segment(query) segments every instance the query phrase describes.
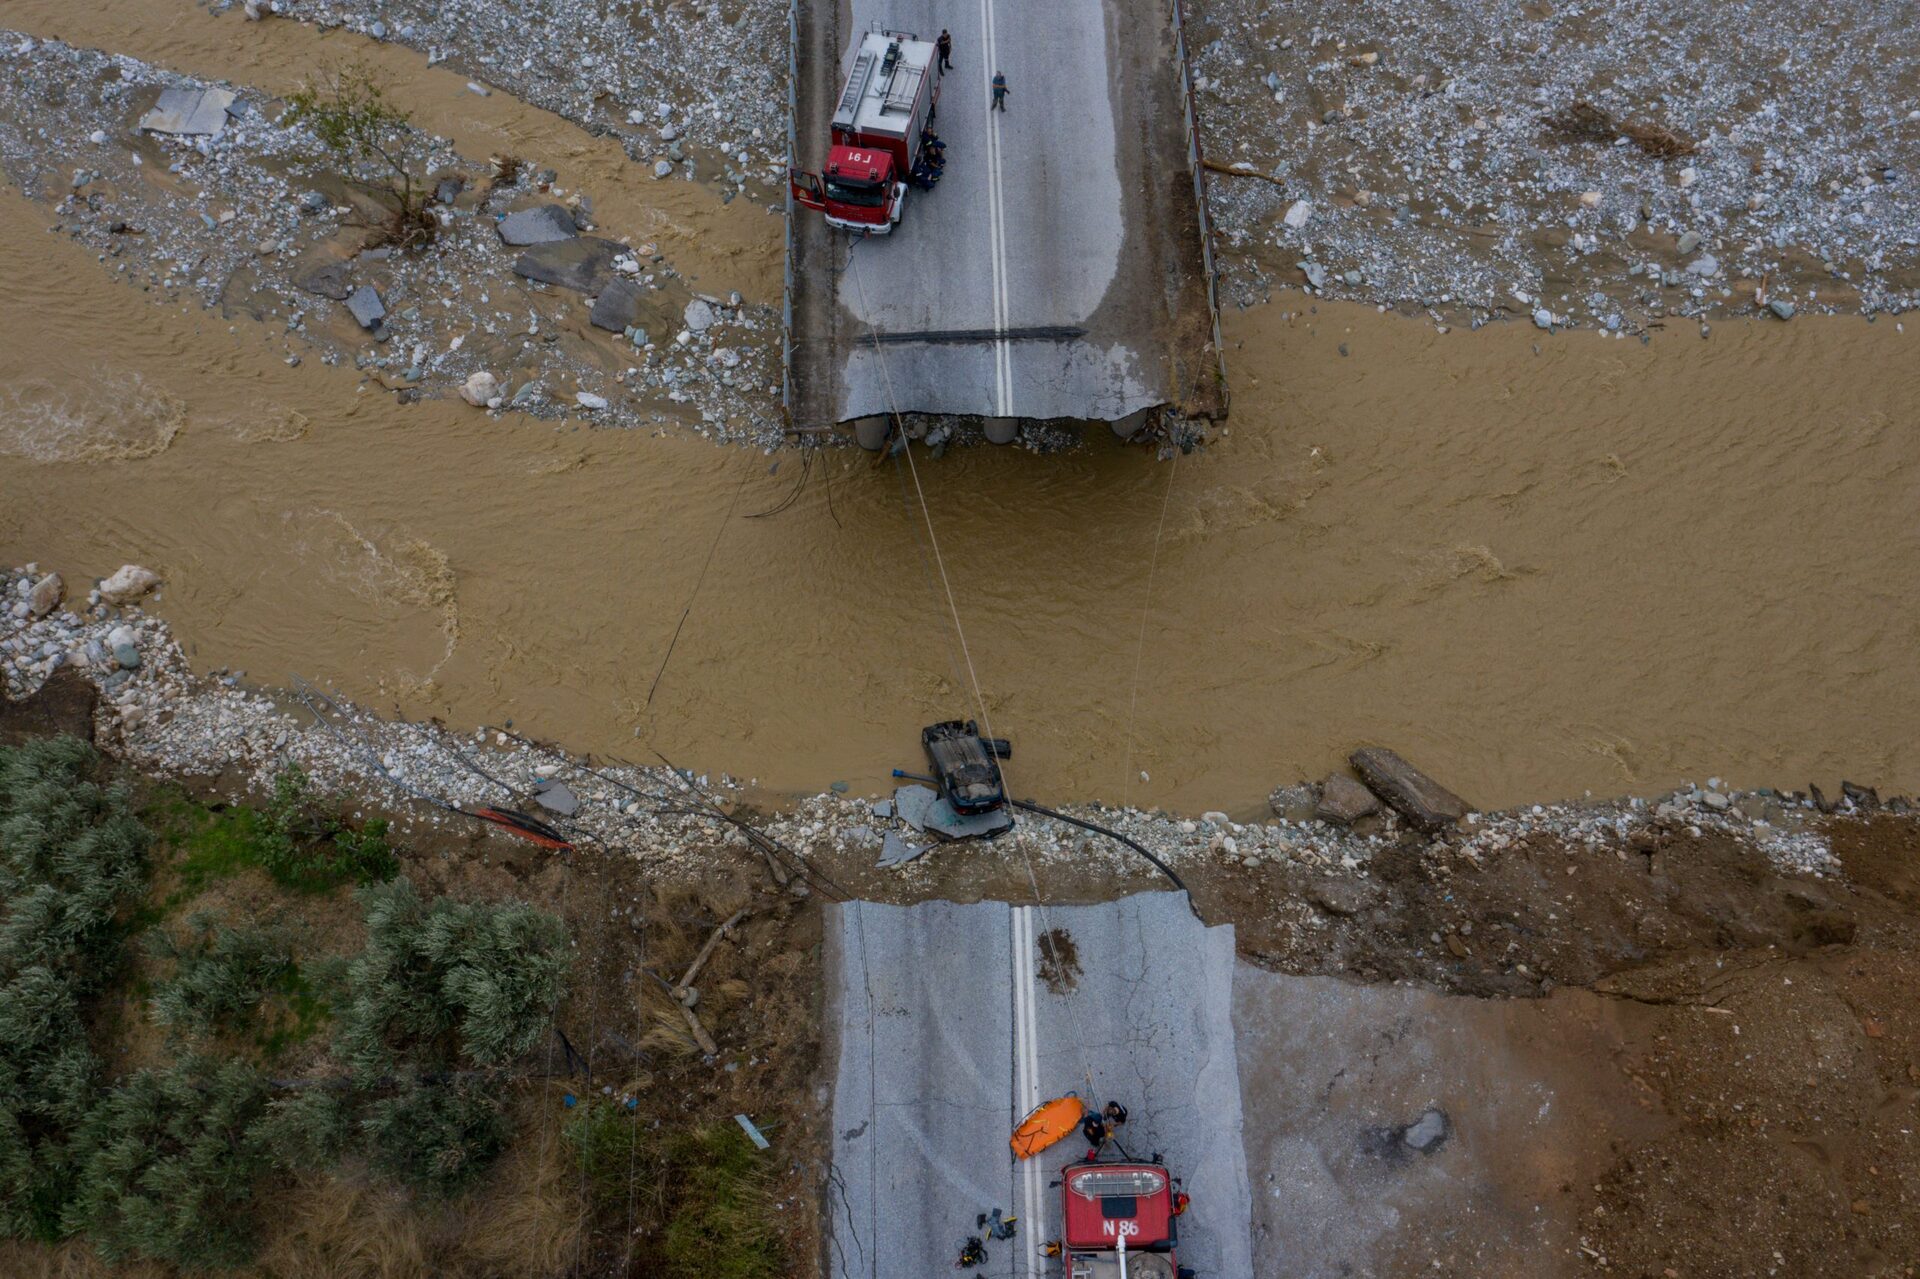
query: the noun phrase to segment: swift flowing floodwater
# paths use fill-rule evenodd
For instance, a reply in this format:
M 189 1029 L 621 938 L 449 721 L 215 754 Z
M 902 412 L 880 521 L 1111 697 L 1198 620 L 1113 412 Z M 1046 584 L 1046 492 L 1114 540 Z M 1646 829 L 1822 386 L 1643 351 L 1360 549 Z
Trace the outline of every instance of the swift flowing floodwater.
M 1390 743 L 1481 805 L 1655 788 L 1715 772 L 1746 786 L 1851 778 L 1909 791 L 1920 784 L 1917 588 L 1920 584 L 1920 358 L 1891 319 L 1717 324 L 1711 340 L 1665 333 L 1649 345 L 1512 327 L 1448 333 L 1356 307 L 1290 317 L 1275 306 L 1228 319 L 1236 394 L 1230 437 L 1169 467 L 1105 438 L 1059 458 L 979 447 L 918 464 L 996 731 L 1016 740 L 1015 786 L 1043 800 L 1097 799 L 1252 813 L 1272 785 L 1320 775 L 1362 742 Z M 47 226 L 53 218 L 8 190 L 0 207 L 0 555 L 85 579 L 135 560 L 165 573 L 164 614 L 204 667 L 235 666 L 266 685 L 300 671 L 388 713 L 515 725 L 578 748 L 728 770 L 775 790 L 881 787 L 888 766 L 918 764 L 917 726 L 969 711 L 968 682 L 899 471 L 851 451 L 819 457 L 791 506 L 762 519 L 802 478 L 798 452 L 777 459 L 691 440 L 492 418 L 454 402 L 399 406 L 348 368 L 288 367 L 260 329 L 148 302 Z M 650 709 L 646 695 L 722 521 L 718 551 Z M 1146 590 L 1163 499 L 1168 513 L 1151 595 Z

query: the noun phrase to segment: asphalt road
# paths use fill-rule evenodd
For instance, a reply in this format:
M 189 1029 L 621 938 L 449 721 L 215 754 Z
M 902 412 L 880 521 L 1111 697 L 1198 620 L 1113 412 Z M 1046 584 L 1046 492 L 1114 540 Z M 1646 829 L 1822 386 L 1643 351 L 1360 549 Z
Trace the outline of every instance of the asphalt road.
M 1234 961 L 1232 928 L 1201 926 L 1181 895 L 1156 893 L 1093 906 L 1050 907 L 928 902 L 906 908 L 856 902 L 830 908 L 827 958 L 832 1024 L 837 1026 L 830 1215 L 830 1272 L 837 1279 L 946 1273 L 980 1213 L 996 1208 L 1023 1220 L 1015 1240 L 989 1244 L 990 1263 L 976 1274 L 1022 1277 L 1050 1274 L 1036 1246 L 1059 1233 L 1057 1172 L 1085 1149 L 1073 1138 L 1025 1164 L 1014 1160 L 1006 1140 L 1021 1116 L 1037 1101 L 1072 1091 L 1096 1100 L 1120 1099 L 1131 1112 L 1122 1140 L 1135 1157 L 1160 1154 L 1194 1200 L 1182 1224 L 1180 1258 L 1202 1276 L 1250 1275 L 1249 1192 L 1240 1129 L 1240 1083 L 1230 1019 Z
M 1163 402 L 1194 406 L 1211 392 L 1213 365 L 1190 347 L 1210 333 L 1180 117 L 1178 84 L 1163 7 L 1098 0 L 1059 0 L 1043 6 L 1016 0 L 851 0 L 850 20 L 839 27 L 836 85 L 843 81 L 861 32 L 877 26 L 933 38 L 944 26 L 953 34 L 955 67 L 945 77 L 936 128 L 948 145 L 946 175 L 934 190 L 910 192 L 902 224 L 889 236 L 856 240 L 841 232 L 806 263 L 832 261 L 832 271 L 809 265 L 796 275 L 796 290 L 833 289 L 831 308 L 798 307 L 800 329 L 827 322 L 831 337 L 800 334 L 801 358 L 825 365 L 797 370 L 800 382 L 830 381 L 831 392 L 801 397 L 806 404 L 831 404 L 835 421 L 898 411 L 1022 418 L 1117 419 Z M 992 111 L 990 79 L 999 70 L 1010 82 L 1008 111 Z M 801 229 L 820 236 L 817 215 Z

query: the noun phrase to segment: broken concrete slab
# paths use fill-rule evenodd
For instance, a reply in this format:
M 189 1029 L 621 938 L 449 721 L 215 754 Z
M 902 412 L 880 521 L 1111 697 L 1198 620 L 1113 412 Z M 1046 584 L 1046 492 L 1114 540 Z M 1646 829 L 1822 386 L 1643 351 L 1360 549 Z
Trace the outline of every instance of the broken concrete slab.
M 612 263 L 624 250 L 619 244 L 598 237 L 578 236 L 532 246 L 514 262 L 513 270 L 516 274 L 541 282 L 591 294 L 603 292 L 613 279 Z
M 574 238 L 579 234 L 574 217 L 565 207 L 555 204 L 547 204 L 510 213 L 496 225 L 502 240 L 508 245 L 525 247 Z
M 549 780 L 536 785 L 533 794 L 536 803 L 551 812 L 564 816 L 571 816 L 579 811 L 580 801 L 576 793 L 563 783 Z
M 893 800 L 893 810 L 899 818 L 918 831 L 925 831 L 927 813 L 939 797 L 938 792 L 924 785 L 915 784 L 896 788 Z
M 1373 793 L 1357 781 L 1343 774 L 1331 774 L 1323 781 L 1313 814 L 1317 819 L 1337 826 L 1347 826 L 1378 811 L 1380 802 Z
M 1353 752 L 1349 761 L 1371 790 L 1409 821 L 1417 829 L 1430 834 L 1450 828 L 1473 809 L 1467 802 L 1414 767 L 1392 750 L 1369 746 Z
M 918 858 L 932 847 L 932 843 L 916 845 L 910 844 L 899 832 L 891 831 L 884 835 L 881 854 L 875 865 L 879 868 L 890 868 L 905 864 Z
M 336 301 L 345 301 L 353 292 L 351 263 L 340 260 L 325 263 L 305 272 L 294 279 L 293 284 L 302 291 Z
M 155 106 L 141 117 L 138 127 L 143 130 L 180 136 L 217 136 L 223 131 L 229 118 L 228 110 L 235 101 L 235 93 L 222 89 L 171 88 L 162 91 Z
M 596 327 L 618 333 L 641 324 L 644 317 L 643 308 L 647 292 L 634 282 L 624 279 L 615 279 L 598 295 L 590 314 L 590 322 Z
M 362 285 L 346 299 L 346 308 L 363 328 L 371 330 L 379 327 L 387 313 L 379 293 L 371 285 Z

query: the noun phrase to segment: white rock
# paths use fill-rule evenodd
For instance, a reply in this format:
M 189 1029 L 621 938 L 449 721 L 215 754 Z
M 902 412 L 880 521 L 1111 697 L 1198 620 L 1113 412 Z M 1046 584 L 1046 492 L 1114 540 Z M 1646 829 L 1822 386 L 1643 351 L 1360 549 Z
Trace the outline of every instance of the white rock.
M 1305 225 L 1311 215 L 1312 209 L 1310 202 L 1303 199 L 1295 201 L 1289 208 L 1283 218 L 1284 225 L 1291 229 L 1299 229 Z
M 99 592 L 102 599 L 116 606 L 132 603 L 160 584 L 162 580 L 158 574 L 138 565 L 126 564 L 100 583 Z
M 687 304 L 684 313 L 684 320 L 688 329 L 697 332 L 705 332 L 715 321 L 714 313 L 710 305 L 702 300 L 696 299 Z
M 1719 272 L 1719 264 L 1716 258 L 1710 254 L 1704 254 L 1688 265 L 1688 270 L 1693 274 L 1703 277 L 1711 277 Z
M 602 396 L 586 392 L 578 392 L 575 397 L 579 405 L 589 410 L 600 410 L 608 407 L 608 401 Z
M 47 616 L 60 602 L 65 588 L 58 573 L 49 573 L 34 583 L 28 596 L 28 608 L 30 615 L 36 618 Z
M 462 399 L 476 407 L 485 407 L 500 397 L 501 393 L 497 378 L 489 371 L 478 371 L 468 376 L 460 392 Z
M 1580 202 L 1584 207 L 1591 208 L 1598 207 L 1603 197 L 1599 191 L 1585 191 L 1580 198 Z

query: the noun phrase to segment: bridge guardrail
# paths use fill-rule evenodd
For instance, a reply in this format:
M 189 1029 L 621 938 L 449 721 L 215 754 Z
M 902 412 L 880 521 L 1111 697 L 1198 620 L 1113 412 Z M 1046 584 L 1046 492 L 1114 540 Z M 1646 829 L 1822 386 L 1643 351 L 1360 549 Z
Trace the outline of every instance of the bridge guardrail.
M 795 236 L 795 211 L 791 186 L 789 182 L 785 202 L 785 239 L 783 273 L 781 403 L 788 425 L 792 425 L 793 397 L 793 311 Z M 789 0 L 788 9 L 789 24 L 787 110 L 787 165 L 790 169 L 797 162 L 797 85 L 799 24 L 798 7 L 800 0 Z
M 1171 0 L 1171 18 L 1174 40 L 1174 53 L 1178 65 L 1189 165 L 1194 187 L 1214 348 L 1217 356 L 1222 409 L 1227 407 L 1228 387 L 1218 299 L 1218 273 L 1212 243 L 1212 232 L 1199 128 L 1184 30 L 1183 0 Z

